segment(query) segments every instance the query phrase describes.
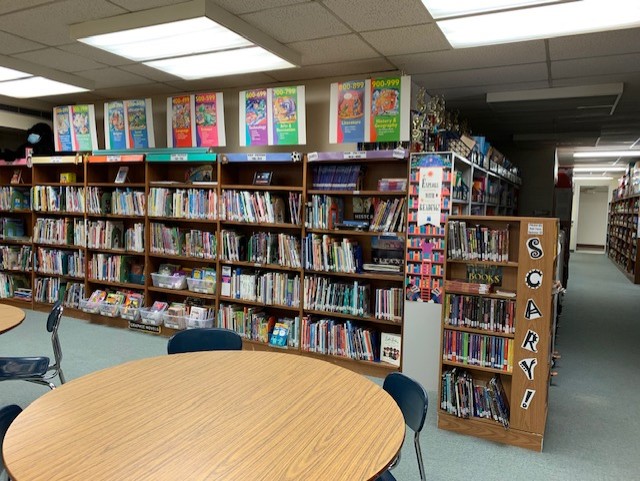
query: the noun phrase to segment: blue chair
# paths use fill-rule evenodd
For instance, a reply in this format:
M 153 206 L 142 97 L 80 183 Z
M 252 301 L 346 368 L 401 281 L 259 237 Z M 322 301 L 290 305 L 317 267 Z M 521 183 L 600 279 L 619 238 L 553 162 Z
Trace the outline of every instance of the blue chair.
M 217 328 L 200 328 L 181 331 L 170 338 L 167 346 L 168 354 L 172 354 L 203 351 L 226 350 L 242 350 L 242 338 L 235 332 L 227 329 Z
M 44 385 L 54 389 L 56 387 L 51 380 L 58 376 L 62 385 L 66 381 L 61 366 L 62 356 L 62 352 L 58 335 L 58 329 L 63 311 L 63 307 L 61 301 L 57 301 L 54 305 L 47 319 L 46 329 L 51 335 L 51 339 L 55 362 L 50 365 L 50 359 L 44 356 L 34 357 L 0 357 L 0 381 L 13 380 L 22 380 Z
M 10 425 L 15 419 L 22 411 L 21 407 L 17 405 L 8 405 L 1 409 L 0 410 L 0 461 L 2 454 L 2 447 L 5 435 L 8 430 Z M 0 465 L 0 478 L 4 473 L 4 460 Z
M 428 408 L 428 395 L 421 384 L 401 373 L 396 372 L 387 375 L 383 384 L 383 388 L 397 403 L 403 415 L 406 425 L 414 431 L 414 442 L 420 475 L 420 481 L 426 481 L 425 473 L 419 437 L 424 425 Z M 388 469 L 378 477 L 376 481 L 395 481 L 395 478 Z M 399 455 L 390 468 L 391 469 L 396 466 L 400 456 Z

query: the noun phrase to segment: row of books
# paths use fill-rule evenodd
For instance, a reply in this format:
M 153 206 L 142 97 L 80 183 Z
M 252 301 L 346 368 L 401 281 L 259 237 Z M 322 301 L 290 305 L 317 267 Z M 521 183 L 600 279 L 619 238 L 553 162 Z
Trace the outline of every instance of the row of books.
M 181 228 L 160 223 L 150 223 L 151 244 L 150 249 L 152 253 L 156 253 L 207 259 L 215 259 L 217 250 L 216 233 L 194 229 Z
M 83 187 L 65 186 L 53 187 L 55 186 L 34 186 L 32 189 L 32 206 L 34 211 L 43 212 L 58 212 L 81 213 L 85 212 L 85 192 Z
M 158 188 L 151 188 L 149 192 L 148 203 L 148 211 L 150 216 L 159 217 L 168 217 L 198 219 L 207 219 L 214 220 L 218 218 L 217 214 L 218 206 L 218 196 L 216 191 L 212 189 L 180 189 Z
M 492 229 L 488 227 L 476 225 L 467 227 L 466 221 L 450 221 L 448 224 L 448 256 L 450 259 L 473 260 L 500 262 L 505 262 L 509 261 L 509 229 Z
M 67 285 L 67 281 L 60 278 L 42 277 L 37 277 L 34 282 L 33 294 L 35 302 L 46 303 L 55 303 L 59 298 L 60 289 Z
M 312 195 L 310 200 L 306 202 L 305 223 L 306 228 L 325 229 L 337 229 L 339 225 L 344 222 L 344 201 L 342 198 L 325 195 Z M 362 228 L 366 227 L 368 223 L 364 221 Z
M 391 288 L 387 289 L 376 289 L 375 294 L 375 318 L 385 320 L 401 323 L 403 318 L 404 296 L 404 289 L 400 288 Z
M 221 291 L 222 296 L 264 303 L 268 305 L 278 305 L 296 307 L 300 306 L 300 279 L 298 275 L 278 272 L 262 272 L 238 268 L 233 269 L 229 266 L 222 266 Z
M 303 250 L 304 268 L 318 271 L 339 272 L 350 273 L 361 272 L 363 263 L 362 256 L 362 248 L 355 239 L 343 238 L 339 240 L 327 235 L 314 234 L 310 233 L 303 240 Z
M 379 361 L 379 333 L 372 329 L 359 327 L 350 321 L 338 321 L 331 319 L 320 319 L 315 321 L 306 316 L 302 318 L 301 331 L 301 350 L 323 354 L 344 357 L 357 360 L 372 361 Z
M 0 210 L 4 211 L 17 210 L 30 210 L 30 194 L 28 188 L 5 187 L 0 187 Z
M 144 223 L 135 223 L 133 226 L 125 227 L 123 221 L 100 221 L 89 221 L 87 226 L 88 236 L 88 247 L 96 249 L 123 249 L 133 252 L 144 252 Z
M 405 198 L 396 198 L 394 199 L 375 199 L 373 216 L 370 222 L 369 231 L 382 232 L 403 232 L 405 229 Z
M 79 302 L 85 298 L 85 287 L 84 283 L 68 282 L 65 291 L 63 301 L 64 307 L 79 308 Z
M 466 282 L 462 280 L 445 280 L 444 286 L 446 291 L 452 291 L 465 294 L 475 294 L 480 295 L 487 294 L 491 293 L 491 284 L 478 283 Z M 438 273 L 437 275 L 442 275 Z
M 342 164 L 340 165 L 326 165 L 314 166 L 312 173 L 312 188 L 320 190 L 360 190 L 364 174 L 366 167 L 362 165 L 348 165 Z
M 297 237 L 283 233 L 263 232 L 255 232 L 248 237 L 243 234 L 230 230 L 222 230 L 222 256 L 225 261 L 243 261 L 264 264 L 277 264 L 286 267 L 301 268 L 300 255 L 300 243 Z
M 341 282 L 334 282 L 331 278 L 316 276 L 305 276 L 304 281 L 304 304 L 305 309 L 330 312 L 334 312 L 352 315 L 358 317 L 365 317 L 370 315 L 369 303 L 370 285 L 363 285 L 356 280 L 351 283 Z
M 143 191 L 127 189 L 116 189 L 112 192 L 106 191 L 99 187 L 89 187 L 87 190 L 87 212 L 94 214 L 109 214 L 120 215 L 141 216 L 145 216 L 145 195 Z
M 86 241 L 85 237 L 86 233 L 84 219 L 62 217 L 64 218 L 37 218 L 34 226 L 33 237 L 35 243 L 42 243 L 60 245 L 67 245 L 86 246 Z
M 479 418 L 493 420 L 502 424 L 505 428 L 509 427 L 510 408 L 508 400 L 499 375 L 495 375 L 487 382 L 474 378 L 465 370 L 452 369 L 446 371 L 442 374 L 440 408 L 449 414 L 462 418 Z
M 0 272 L 0 298 L 14 298 L 27 301 L 31 301 L 32 291 L 30 288 L 30 281 L 25 275 Z
M 288 207 L 284 199 L 267 191 L 263 192 L 256 192 L 232 190 L 223 190 L 220 208 L 220 219 L 225 220 L 252 223 L 288 223 L 294 225 L 300 225 L 300 215 L 301 197 L 299 193 L 289 192 Z
M 39 247 L 35 250 L 34 262 L 35 272 L 42 274 L 47 274 L 66 275 L 76 277 L 84 277 L 85 273 L 85 262 L 84 251 L 80 250 L 63 250 Z
M 92 279 L 114 282 L 128 282 L 129 267 L 131 263 L 131 256 L 105 254 L 103 253 L 95 253 L 89 258 L 88 267 L 88 277 Z
M 443 343 L 443 360 L 462 364 L 479 366 L 502 370 L 508 372 L 512 372 L 514 351 L 515 346 L 513 339 L 494 336 L 469 333 L 468 332 L 454 331 L 445 329 Z
M 27 272 L 31 269 L 32 261 L 32 253 L 31 246 L 0 246 L 0 267 L 5 270 L 11 270 Z
M 297 348 L 299 343 L 300 318 L 277 317 L 267 313 L 260 307 L 250 307 L 233 304 L 221 304 L 218 312 L 217 327 L 229 329 L 235 331 L 243 338 L 274 345 L 281 347 L 292 347 Z M 280 329 L 279 324 L 283 324 L 286 328 L 286 334 Z M 278 328 L 276 335 L 277 340 L 273 338 L 273 333 Z
M 515 333 L 515 320 L 516 304 L 514 300 L 508 300 L 451 294 L 447 294 L 444 299 L 444 304 L 443 308 L 444 312 L 445 323 L 452 326 L 464 327 L 506 333 Z
M 3 217 L 1 220 L 1 233 L 3 239 L 26 239 L 26 232 L 24 219 L 19 218 L 15 218 Z

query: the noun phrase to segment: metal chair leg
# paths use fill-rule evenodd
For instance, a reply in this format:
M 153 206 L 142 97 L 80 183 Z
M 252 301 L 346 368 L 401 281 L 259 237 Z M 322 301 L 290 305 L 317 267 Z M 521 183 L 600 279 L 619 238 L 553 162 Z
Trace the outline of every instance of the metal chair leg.
M 60 368 L 58 372 L 58 375 L 60 379 L 61 384 L 64 384 L 66 382 L 65 377 L 61 368 Z
M 420 474 L 420 481 L 426 481 L 426 477 L 425 474 L 423 461 L 421 449 L 419 438 L 419 432 L 414 432 L 414 444 L 416 451 L 417 458 L 418 462 L 418 466 Z

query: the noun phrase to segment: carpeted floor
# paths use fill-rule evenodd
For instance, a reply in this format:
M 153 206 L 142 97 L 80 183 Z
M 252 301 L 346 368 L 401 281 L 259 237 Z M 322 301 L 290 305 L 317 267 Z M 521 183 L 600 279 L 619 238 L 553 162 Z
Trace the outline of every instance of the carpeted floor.
M 571 260 L 569 288 L 565 298 L 557 346 L 563 356 L 556 369 L 559 374 L 550 390 L 548 419 L 543 453 L 535 453 L 435 429 L 437 393 L 430 391 L 431 407 L 421 440 L 428 480 L 496 480 L 515 479 L 538 480 L 598 480 L 639 479 L 640 413 L 638 398 L 640 391 L 640 351 L 636 344 L 640 338 L 640 286 L 633 286 L 604 255 L 574 253 Z M 64 354 L 63 366 L 68 379 L 129 360 L 165 354 L 167 339 L 92 324 L 65 317 L 59 331 Z M 3 356 L 48 354 L 52 351 L 44 327 L 45 315 L 29 311 L 22 326 L 0 336 L 0 352 Z M 21 382 L 1 382 L 0 387 L 0 405 L 16 403 L 24 407 L 48 390 L 43 387 Z M 411 481 L 419 479 L 413 444 L 408 432 L 400 464 L 393 472 L 398 481 Z

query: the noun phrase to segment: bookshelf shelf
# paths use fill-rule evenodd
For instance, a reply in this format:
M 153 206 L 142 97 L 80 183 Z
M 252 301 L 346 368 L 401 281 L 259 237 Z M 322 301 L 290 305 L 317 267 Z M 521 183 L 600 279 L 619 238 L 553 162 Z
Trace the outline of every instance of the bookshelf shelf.
M 401 323 L 382 319 L 379 319 L 372 316 L 357 316 L 350 314 L 335 312 L 316 310 L 306 309 L 305 307 L 304 312 L 311 315 L 316 315 L 325 317 L 329 318 L 334 317 L 338 318 L 351 320 L 355 322 L 362 322 L 375 323 L 396 326 L 401 326 Z
M 36 278 L 37 277 L 48 277 L 65 279 L 69 280 L 80 281 L 84 282 L 85 277 L 81 276 L 74 276 L 66 274 L 62 274 L 52 273 L 40 271 L 35 271 Z
M 0 210 L 0 213 L 19 214 L 30 214 L 33 212 L 29 209 L 11 209 L 9 210 Z
M 345 277 L 351 278 L 374 279 L 389 281 L 394 282 L 401 282 L 405 279 L 403 274 L 374 273 L 367 272 L 355 273 L 342 272 L 330 271 L 321 271 L 317 270 L 307 269 L 306 272 L 313 274 L 332 276 Z
M 486 294 L 466 293 L 444 287 L 443 298 L 448 309 L 443 309 L 441 326 L 440 397 L 448 408 L 438 410 L 438 427 L 457 432 L 538 451 L 542 450 L 548 408 L 547 395 L 551 367 L 553 300 L 553 278 L 557 257 L 558 219 L 487 216 L 452 216 L 448 219 L 446 232 L 447 260 L 445 266 L 445 280 L 449 281 L 472 275 L 500 276 L 501 288 L 519 294 L 515 297 Z M 474 236 L 476 228 L 484 229 L 489 239 L 487 246 L 469 246 L 471 250 L 492 250 L 491 246 L 503 248 L 501 254 L 512 260 L 508 262 L 491 262 L 450 259 L 458 250 L 461 239 Z M 459 319 L 464 309 L 475 309 L 471 315 L 477 321 L 488 314 L 495 317 L 497 324 L 515 326 L 515 334 L 449 325 L 448 316 Z M 507 428 L 502 423 L 477 417 L 476 410 L 481 413 L 484 408 L 478 401 L 487 398 L 498 407 L 499 416 L 506 418 Z M 459 399 L 460 392 L 451 388 L 465 372 L 470 380 L 463 383 L 473 391 L 468 398 L 469 402 Z M 490 362 L 494 367 L 471 365 L 449 360 L 453 355 L 458 359 L 472 358 L 484 363 Z M 456 416 L 460 401 L 469 408 L 471 417 L 466 419 Z M 543 252 L 530 251 L 527 246 L 535 246 Z M 508 366 L 506 371 L 498 366 Z M 466 266 L 473 266 L 471 273 Z
M 148 187 L 155 188 L 182 189 L 217 189 L 218 187 L 217 183 L 207 183 L 203 182 L 199 183 L 170 182 L 169 182 L 150 182 Z
M 266 304 L 261 302 L 253 301 L 246 299 L 238 299 L 230 297 L 224 296 L 219 296 L 220 302 L 232 303 L 249 305 L 270 308 L 275 309 L 286 310 L 296 312 L 300 312 L 300 307 L 295 307 L 283 305 L 275 304 Z
M 147 289 L 152 292 L 156 292 L 161 293 L 186 297 L 193 297 L 211 300 L 216 300 L 217 296 L 214 294 L 207 294 L 195 292 L 187 290 L 181 290 L 171 289 L 149 286 Z
M 87 213 L 86 217 L 91 218 L 117 219 L 133 219 L 144 220 L 145 216 L 131 214 L 131 215 L 112 214 L 92 213 Z
M 86 213 L 82 212 L 78 212 L 56 211 L 48 211 L 34 210 L 33 213 L 44 217 L 51 215 L 58 216 L 80 217 L 84 217 Z
M 203 258 L 197 257 L 192 257 L 177 255 L 150 252 L 147 256 L 151 258 L 166 259 L 194 262 L 208 264 L 214 264 L 218 262 L 216 259 Z
M 382 197 L 391 196 L 389 197 L 402 196 L 406 196 L 407 192 L 405 191 L 390 191 L 368 190 L 330 190 L 312 189 L 307 191 L 307 195 L 321 195 L 344 196 L 361 196 Z
M 29 239 L 21 240 L 13 239 L 9 239 L 3 238 L 5 239 L 0 239 L 0 244 L 22 245 L 29 245 L 33 242 Z
M 62 187 L 84 187 L 84 183 L 80 182 L 71 182 L 67 183 L 63 182 L 39 182 L 36 184 L 41 186 Z
M 118 255 L 135 256 L 144 256 L 146 252 L 131 251 L 120 249 L 97 248 L 93 247 L 88 247 L 86 251 L 101 253 L 114 254 Z
M 119 288 L 133 289 L 137 290 L 141 290 L 145 289 L 145 286 L 141 284 L 137 284 L 125 282 L 121 282 L 102 280 L 97 279 L 93 278 L 87 278 L 87 282 L 90 284 L 94 284 L 114 287 Z
M 165 217 L 147 216 L 146 218 L 151 221 L 158 222 L 170 222 L 193 223 L 199 223 L 216 224 L 220 221 L 213 219 L 186 218 L 172 217 Z
M 265 222 L 261 223 L 255 222 L 256 223 L 236 221 L 226 220 L 220 220 L 219 223 L 229 225 L 248 226 L 259 227 L 262 229 L 274 228 L 279 229 L 290 229 L 299 230 L 302 226 L 292 224 L 284 223 L 271 223 Z
M 354 236 L 377 237 L 383 237 L 389 236 L 404 237 L 406 234 L 403 232 L 374 232 L 370 231 L 348 230 L 339 230 L 323 229 L 307 228 L 306 232 L 310 233 L 323 234 L 332 234 L 336 236 Z
M 74 250 L 82 250 L 86 249 L 85 246 L 60 244 L 41 242 L 34 242 L 33 245 L 37 247 L 41 247 L 57 249 Z
M 256 263 L 245 261 L 233 261 L 221 260 L 219 264 L 234 266 L 243 267 L 247 267 L 259 269 L 279 270 L 300 273 L 302 273 L 303 269 L 299 268 L 290 267 L 277 264 L 268 264 Z
M 254 184 L 244 185 L 234 184 L 232 185 L 225 185 L 223 189 L 230 190 L 249 190 L 277 192 L 302 192 L 303 188 L 299 186 L 272 185 L 252 185 Z

